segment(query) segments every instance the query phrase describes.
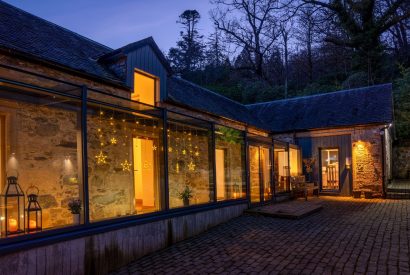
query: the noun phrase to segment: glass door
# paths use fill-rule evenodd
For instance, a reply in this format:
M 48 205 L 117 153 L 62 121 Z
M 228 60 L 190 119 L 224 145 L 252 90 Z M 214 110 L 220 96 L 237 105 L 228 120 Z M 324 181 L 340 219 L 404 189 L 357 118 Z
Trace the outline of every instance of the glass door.
M 271 149 L 266 147 L 260 147 L 260 151 L 261 171 L 261 176 L 263 191 L 263 197 L 264 201 L 266 201 L 272 199 L 272 195 L 271 180 L 271 171 L 272 167 L 271 160 Z
M 249 158 L 250 180 L 250 191 L 251 203 L 257 203 L 262 201 L 268 201 L 272 199 L 272 162 L 271 158 L 272 152 L 271 147 L 250 145 L 249 148 Z
M 261 198 L 260 197 L 260 192 L 261 188 L 260 183 L 260 160 L 259 147 L 250 145 L 249 148 L 249 156 L 250 186 L 250 197 L 251 203 L 255 203 L 260 202 Z
M 321 186 L 323 191 L 339 191 L 339 149 L 335 148 L 331 149 L 321 149 L 320 155 L 321 159 Z
M 283 143 L 275 142 L 274 149 L 274 169 L 275 185 L 276 193 L 281 193 L 290 191 L 290 178 L 289 159 L 289 155 L 287 145 Z

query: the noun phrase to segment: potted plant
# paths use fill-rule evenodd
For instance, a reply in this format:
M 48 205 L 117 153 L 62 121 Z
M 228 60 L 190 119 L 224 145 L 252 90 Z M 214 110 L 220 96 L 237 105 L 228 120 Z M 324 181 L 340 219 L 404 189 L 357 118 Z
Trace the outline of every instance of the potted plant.
M 183 191 L 179 193 L 179 198 L 183 201 L 183 205 L 185 206 L 189 206 L 190 201 L 191 200 L 189 199 L 193 197 L 192 193 L 192 189 L 190 189 L 188 185 L 186 185 Z
M 80 223 L 80 215 L 82 207 L 81 204 L 81 200 L 79 199 L 73 199 L 69 201 L 68 206 L 69 209 L 73 217 L 73 224 L 75 225 L 79 225 Z
M 370 190 L 365 190 L 364 193 L 366 199 L 372 199 L 373 197 L 373 191 L 369 189 Z
M 362 192 L 361 190 L 353 190 L 353 197 L 356 198 L 361 198 Z

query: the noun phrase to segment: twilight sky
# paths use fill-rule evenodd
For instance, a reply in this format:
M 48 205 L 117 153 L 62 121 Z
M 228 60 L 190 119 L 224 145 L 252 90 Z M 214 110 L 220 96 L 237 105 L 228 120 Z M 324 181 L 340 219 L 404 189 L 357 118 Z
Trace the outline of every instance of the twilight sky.
M 212 7 L 208 0 L 71 0 L 67 1 L 55 0 L 6 0 L 4 1 L 18 7 L 28 12 L 52 22 L 113 48 L 117 48 L 152 35 L 162 51 L 166 51 L 175 44 L 179 37 L 180 25 L 176 23 L 179 15 L 186 9 L 196 9 L 202 16 L 199 27 L 201 33 L 206 34 L 212 31 L 213 27 L 209 17 L 209 11 Z

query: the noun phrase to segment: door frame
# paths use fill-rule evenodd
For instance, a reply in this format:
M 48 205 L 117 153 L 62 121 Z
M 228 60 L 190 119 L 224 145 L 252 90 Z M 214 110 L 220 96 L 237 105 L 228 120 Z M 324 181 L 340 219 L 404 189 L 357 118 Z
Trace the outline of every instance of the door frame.
M 248 175 L 247 179 L 249 187 L 249 201 L 251 205 L 257 205 L 266 204 L 273 201 L 275 197 L 275 192 L 273 172 L 273 162 L 274 144 L 272 143 L 263 142 L 255 140 L 248 140 L 246 148 L 248 157 L 247 161 L 248 171 Z M 249 151 L 251 146 L 258 148 L 259 152 L 259 157 L 258 161 L 259 165 L 259 170 L 258 174 L 259 182 L 259 202 L 251 202 L 251 193 L 250 170 L 250 155 Z M 264 196 L 264 187 L 262 175 L 262 170 L 261 149 L 263 147 L 269 149 L 269 158 L 271 165 L 269 174 L 270 178 L 271 197 L 265 201 Z
M 341 191 L 341 167 L 340 152 L 340 148 L 337 146 L 332 146 L 328 147 L 320 147 L 318 148 L 319 152 L 319 162 L 318 166 L 319 180 L 319 184 L 320 192 L 329 193 L 340 193 Z M 332 190 L 323 190 L 322 181 L 322 150 L 332 150 L 337 149 L 338 161 L 338 189 Z

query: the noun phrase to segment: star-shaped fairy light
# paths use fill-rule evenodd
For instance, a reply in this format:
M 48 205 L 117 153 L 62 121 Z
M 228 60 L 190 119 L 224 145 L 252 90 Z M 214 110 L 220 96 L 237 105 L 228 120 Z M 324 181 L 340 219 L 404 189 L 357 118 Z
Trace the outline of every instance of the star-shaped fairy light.
M 171 148 L 170 146 L 168 149 L 168 152 L 170 152 L 170 154 L 173 150 L 172 146 Z
M 196 157 L 200 157 L 198 156 L 200 155 L 198 151 L 196 151 L 195 154 Z
M 127 171 L 130 172 L 131 170 L 131 163 L 128 162 L 128 160 L 125 160 L 125 161 L 121 163 L 122 169 L 123 171 Z
M 97 160 L 97 164 L 106 164 L 107 155 L 104 155 L 103 151 L 101 150 L 98 155 L 95 156 L 96 160 Z
M 117 139 L 114 137 L 113 136 L 110 140 L 111 144 L 115 145 L 116 143 L 117 145 Z
M 184 148 L 182 151 L 183 156 L 184 155 L 186 155 L 186 150 Z
M 192 160 L 191 160 L 189 164 L 187 166 L 189 171 L 195 171 L 195 169 L 196 165 L 194 164 Z
M 156 151 L 157 150 L 157 146 L 153 145 L 152 147 L 153 151 Z

